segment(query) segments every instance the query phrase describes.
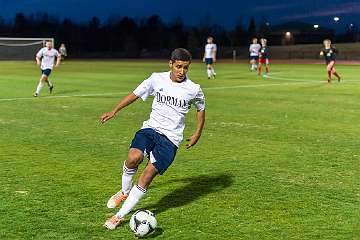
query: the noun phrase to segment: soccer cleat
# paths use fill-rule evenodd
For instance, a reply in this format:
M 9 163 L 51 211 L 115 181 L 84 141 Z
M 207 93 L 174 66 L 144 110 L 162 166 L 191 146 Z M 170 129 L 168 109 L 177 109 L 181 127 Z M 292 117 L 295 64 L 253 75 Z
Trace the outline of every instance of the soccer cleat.
M 53 85 L 49 87 L 49 89 L 50 95 L 52 93 L 54 86 Z
M 338 82 L 342 81 L 341 80 L 340 76 L 338 79 Z
M 329 83 L 331 83 L 331 80 L 329 79 L 326 81 Z
M 115 215 L 113 216 L 106 221 L 103 226 L 108 229 L 111 230 L 115 230 L 124 220 L 124 218 L 120 218 Z
M 128 196 L 127 194 L 124 194 L 120 191 L 119 191 L 110 198 L 107 203 L 107 207 L 110 208 L 114 208 L 120 205 L 121 202 L 125 201 Z
M 34 97 L 38 97 L 38 93 L 35 92 L 33 95 Z

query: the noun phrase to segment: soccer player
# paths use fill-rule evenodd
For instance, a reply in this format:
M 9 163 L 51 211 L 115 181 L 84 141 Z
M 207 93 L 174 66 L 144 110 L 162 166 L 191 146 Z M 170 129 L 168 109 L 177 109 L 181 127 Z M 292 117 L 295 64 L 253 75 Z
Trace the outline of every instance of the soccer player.
M 64 43 L 63 43 L 60 45 L 59 52 L 61 56 L 61 57 L 62 62 L 65 58 L 66 56 L 67 58 L 67 50 Z
M 250 70 L 253 71 L 257 69 L 257 62 L 259 58 L 259 53 L 261 46 L 262 45 L 258 44 L 258 40 L 257 38 L 253 38 L 249 48 L 250 56 L 250 66 L 251 64 Z
M 265 77 L 269 72 L 269 55 L 267 47 L 267 39 L 263 38 L 262 37 L 260 41 L 261 43 L 261 47 L 259 53 L 259 62 L 258 71 L 258 75 L 261 75 L 262 71 L 262 65 L 265 64 L 266 72 Z
M 335 65 L 337 50 L 336 48 L 331 45 L 331 40 L 327 39 L 326 38 L 323 42 L 324 48 L 321 50 L 320 55 L 320 56 L 324 56 L 327 67 L 328 79 L 328 83 L 331 83 L 332 74 L 336 76 L 339 83 L 341 79 L 341 78 L 339 74 L 336 72 Z
M 49 75 L 50 75 L 54 65 L 55 58 L 57 58 L 57 61 L 55 67 L 57 67 L 60 65 L 61 57 L 59 53 L 56 49 L 54 49 L 51 41 L 47 41 L 46 43 L 46 47 L 40 49 L 36 55 L 36 60 L 37 64 L 41 69 L 42 74 L 38 84 L 35 94 L 34 92 L 34 97 L 38 97 L 43 86 L 47 83 L 50 93 L 52 93 L 54 86 L 50 81 L 49 79 Z
M 204 61 L 207 67 L 207 71 L 208 79 L 213 78 L 215 78 L 216 74 L 214 70 L 213 63 L 216 62 L 216 57 L 217 47 L 215 43 L 213 43 L 213 37 L 209 36 L 207 39 L 207 44 L 205 45 L 205 49 L 203 59 L 203 63 Z
M 195 132 L 187 141 L 186 147 L 189 148 L 195 145 L 198 141 L 201 135 L 205 120 L 205 100 L 204 95 L 199 85 L 194 83 L 186 76 L 191 62 L 191 55 L 186 49 L 178 48 L 172 52 L 169 63 L 170 71 L 158 73 L 153 73 L 149 78 L 145 80 L 132 92 L 122 99 L 112 111 L 101 115 L 101 122 L 104 123 L 111 119 L 121 110 L 135 101 L 140 98 L 144 101 L 150 96 L 154 96 L 150 118 L 144 122 L 142 128 L 135 135 L 132 141 L 128 154 L 128 156 L 123 165 L 122 182 L 122 186 L 121 190 L 112 196 L 107 203 L 107 208 L 115 208 L 124 202 L 119 211 L 105 222 L 104 227 L 113 230 L 123 221 L 125 217 L 146 193 L 149 186 L 155 176 L 164 173 L 174 160 L 179 145 L 183 138 L 184 125 L 185 117 L 189 110 L 191 105 L 194 105 L 196 109 L 197 121 Z M 149 160 L 146 167 L 140 176 L 136 185 L 132 186 L 132 180 L 137 171 L 139 165 L 146 156 Z

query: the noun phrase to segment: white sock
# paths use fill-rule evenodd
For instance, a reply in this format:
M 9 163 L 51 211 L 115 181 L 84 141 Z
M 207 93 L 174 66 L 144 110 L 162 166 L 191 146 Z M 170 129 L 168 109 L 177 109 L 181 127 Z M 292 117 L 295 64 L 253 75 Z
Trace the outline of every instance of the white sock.
M 116 215 L 118 218 L 122 218 L 126 216 L 141 199 L 145 194 L 146 193 L 146 189 L 144 189 L 141 187 L 137 185 L 135 185 L 131 190 L 128 197 L 127 198 L 121 208 Z
M 212 76 L 212 72 L 211 69 L 207 69 L 207 73 L 209 78 Z
M 36 92 L 38 94 L 40 94 L 40 92 L 44 85 L 44 82 L 40 81 L 37 87 Z
M 133 169 L 130 169 L 126 167 L 125 162 L 123 166 L 122 183 L 122 193 L 128 195 L 132 187 L 132 180 L 137 171 L 137 168 Z
M 211 71 L 212 75 L 216 75 L 216 74 L 213 67 L 212 66 Z

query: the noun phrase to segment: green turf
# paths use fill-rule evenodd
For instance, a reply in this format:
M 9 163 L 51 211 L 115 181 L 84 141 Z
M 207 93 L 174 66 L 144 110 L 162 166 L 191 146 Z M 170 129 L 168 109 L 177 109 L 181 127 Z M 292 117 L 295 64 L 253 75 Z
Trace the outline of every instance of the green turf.
M 174 163 L 165 175 L 155 179 L 147 195 L 136 208 L 149 208 L 156 213 L 159 228 L 153 239 L 300 239 L 360 239 L 360 71 L 358 66 L 337 66 L 344 79 L 343 83 L 325 84 L 326 74 L 323 65 L 273 65 L 271 78 L 259 77 L 249 71 L 246 64 L 217 63 L 216 68 L 218 75 L 216 80 L 206 80 L 204 65 L 194 62 L 189 73 L 190 78 L 202 85 L 207 99 L 207 120 L 203 135 L 197 146 L 188 151 L 181 145 Z M 127 223 L 115 231 L 107 231 L 101 226 L 115 211 L 106 208 L 107 199 L 120 188 L 120 172 L 130 141 L 150 112 L 151 100 L 137 102 L 119 114 L 116 119 L 103 126 L 99 125 L 99 116 L 112 108 L 125 93 L 131 90 L 152 72 L 167 70 L 167 61 L 146 62 L 136 61 L 67 61 L 51 75 L 55 85 L 55 97 L 87 94 L 109 94 L 101 96 L 50 98 L 46 88 L 39 99 L 31 98 L 40 73 L 33 62 L 0 62 L 0 239 L 134 239 Z M 188 115 L 185 135 L 189 136 L 195 127 L 195 113 L 193 109 Z

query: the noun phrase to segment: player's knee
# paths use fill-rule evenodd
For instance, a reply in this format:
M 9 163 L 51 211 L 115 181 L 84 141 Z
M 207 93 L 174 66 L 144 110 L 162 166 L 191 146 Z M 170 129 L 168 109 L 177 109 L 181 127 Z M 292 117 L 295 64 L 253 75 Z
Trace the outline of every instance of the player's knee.
M 131 168 L 135 168 L 140 164 L 143 159 L 143 155 L 142 151 L 141 151 L 137 149 L 130 149 L 127 160 L 125 162 L 126 167 Z

